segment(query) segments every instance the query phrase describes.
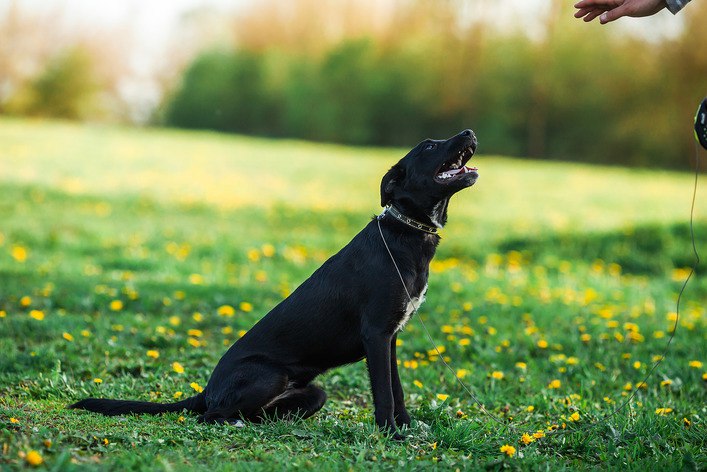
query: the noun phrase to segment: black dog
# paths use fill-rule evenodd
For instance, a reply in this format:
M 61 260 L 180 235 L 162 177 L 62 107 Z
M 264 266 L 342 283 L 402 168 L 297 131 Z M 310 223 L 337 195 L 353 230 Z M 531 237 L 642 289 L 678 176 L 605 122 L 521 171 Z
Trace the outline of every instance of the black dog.
M 470 129 L 447 140 L 424 140 L 386 173 L 381 182 L 381 205 L 388 208 L 377 218 L 373 220 L 340 251 L 326 262 L 288 297 L 275 307 L 230 348 L 217 364 L 204 391 L 188 399 L 170 404 L 88 398 L 70 406 L 110 415 L 173 412 L 185 409 L 201 414 L 200 420 L 207 422 L 235 421 L 240 418 L 258 422 L 264 418 L 309 417 L 321 408 L 326 400 L 326 392 L 311 383 L 315 377 L 332 368 L 367 358 L 377 425 L 399 438 L 396 428 L 409 425 L 410 418 L 406 410 L 396 362 L 396 337 L 414 310 L 425 298 L 430 263 L 439 241 L 435 231 L 446 223 L 448 203 L 453 194 L 474 184 L 478 176 L 475 169 L 465 165 L 476 149 L 476 138 Z M 384 243 L 383 234 L 414 303 L 408 296 Z

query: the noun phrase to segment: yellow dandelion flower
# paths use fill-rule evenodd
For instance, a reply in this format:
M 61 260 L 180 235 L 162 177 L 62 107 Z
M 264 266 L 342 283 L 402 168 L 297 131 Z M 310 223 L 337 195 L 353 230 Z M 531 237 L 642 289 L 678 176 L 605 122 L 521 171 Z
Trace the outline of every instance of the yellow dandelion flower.
M 672 385 L 673 381 L 669 379 L 667 379 L 660 382 L 660 386 L 663 387 Z
M 230 326 L 226 326 L 222 328 L 221 331 L 222 334 L 230 334 L 233 332 L 233 328 Z
M 0 310 L 0 318 L 5 318 L 7 314 L 5 310 Z
M 658 408 L 655 410 L 655 414 L 662 416 L 664 416 L 672 412 L 673 410 L 674 409 L 667 407 L 663 407 L 665 408 Z
M 173 362 L 172 364 L 172 368 L 176 373 L 180 374 L 184 373 L 184 368 L 181 364 L 177 362 Z
M 25 456 L 25 460 L 29 465 L 34 466 L 38 466 L 42 464 L 43 463 L 43 459 L 41 455 L 38 451 L 34 450 L 30 450 Z
M 237 334 L 239 337 L 243 337 L 247 332 L 246 330 L 239 330 L 237 333 Z
M 402 339 L 396 339 L 396 346 L 399 347 L 403 345 L 404 343 Z
M 91 332 L 89 330 L 85 329 L 83 330 L 81 330 L 80 335 L 84 337 L 89 337 L 91 336 Z
M 31 297 L 27 296 L 24 296 L 19 299 L 20 306 L 25 308 L 29 306 L 32 302 L 32 301 Z
M 703 364 L 703 363 L 697 360 L 693 360 L 688 363 L 689 367 L 698 369 L 702 368 Z
M 520 441 L 521 442 L 525 445 L 529 444 L 535 441 L 535 438 L 529 434 L 528 433 L 524 433 L 521 438 Z
M 43 311 L 39 310 L 32 310 L 29 312 L 29 316 L 34 319 L 40 321 L 44 319 L 45 315 Z
M 13 417 L 12 417 L 9 419 L 12 424 L 18 424 L 19 422 L 19 420 Z
M 123 308 L 123 303 L 121 300 L 117 299 L 116 300 L 112 300 L 109 305 L 109 309 L 112 311 L 116 311 L 114 312 L 121 311 Z
M 575 412 L 571 414 L 569 418 L 571 422 L 576 422 L 580 420 L 580 414 L 577 412 Z
M 103 383 L 103 380 L 100 378 L 94 378 L 93 381 L 95 384 L 99 384 Z
M 196 322 L 199 322 L 203 321 L 203 316 L 202 314 L 198 312 L 194 312 L 192 315 L 192 319 Z
M 447 400 L 449 396 L 448 394 L 438 394 L 437 393 L 436 398 L 443 402 Z
M 457 378 L 463 379 L 468 373 L 468 370 L 464 369 L 458 369 L 456 373 Z
M 63 332 L 62 336 L 65 340 L 69 342 L 73 342 L 74 338 L 71 334 L 67 332 Z
M 633 390 L 633 386 L 632 383 L 628 382 L 623 386 L 623 390 L 628 391 L 629 391 Z
M 254 277 L 257 282 L 263 283 L 267 282 L 268 278 L 267 274 L 264 270 L 260 270 L 256 272 Z
M 449 334 L 453 333 L 454 331 L 454 330 L 453 326 L 449 325 L 443 325 L 441 328 L 442 333 Z
M 263 244 L 260 249 L 263 253 L 263 256 L 267 257 L 271 257 L 275 255 L 275 248 L 276 247 L 271 244 Z
M 178 399 L 182 397 L 183 396 L 183 392 L 181 391 L 177 391 L 173 394 L 173 398 L 176 399 Z
M 535 439 L 539 439 L 543 437 L 545 437 L 545 433 L 543 430 L 539 430 L 533 434 L 533 436 Z
M 542 339 L 537 342 L 537 346 L 542 349 L 544 349 L 548 348 L 549 344 L 546 340 Z
M 423 383 L 418 380 L 414 380 L 413 383 L 416 387 L 421 388 L 423 388 Z
M 190 284 L 195 285 L 201 285 L 204 283 L 204 279 L 202 275 L 195 273 L 189 275 L 188 280 Z
M 535 409 L 536 408 L 532 405 L 528 405 L 530 406 L 527 406 L 526 411 L 529 412 L 533 412 Z
M 642 363 L 639 361 L 635 361 L 633 364 L 633 368 L 636 369 L 640 369 L 642 367 Z
M 436 348 L 427 351 L 427 356 L 432 357 L 437 356 L 443 354 L 446 350 L 445 346 L 436 346 Z
M 203 336 L 203 331 L 198 329 L 189 329 L 187 332 L 188 335 L 191 336 L 195 337 L 199 337 Z
M 580 341 L 584 342 L 586 343 L 590 341 L 592 337 L 591 335 L 587 333 L 582 333 L 584 334 L 580 335 Z
M 202 344 L 202 342 L 196 338 L 190 337 L 187 340 L 188 344 L 192 346 L 193 347 L 200 347 Z
M 252 249 L 248 250 L 247 255 L 248 259 L 252 262 L 256 262 L 260 260 L 260 252 L 256 249 Z
M 185 417 L 183 416 L 179 416 L 177 421 L 180 423 L 183 423 L 185 421 Z
M 471 342 L 470 339 L 466 338 L 463 338 L 459 340 L 458 344 L 461 346 L 466 346 L 470 345 Z
M 168 320 L 171 325 L 177 327 L 175 326 L 179 326 L 181 324 L 181 320 L 179 316 L 173 315 Z
M 515 367 L 522 370 L 526 370 L 527 368 L 527 364 L 524 362 L 516 362 L 515 365 Z
M 18 245 L 14 245 L 11 250 L 11 257 L 16 261 L 21 263 L 25 262 L 28 256 L 28 252 L 26 248 L 22 246 Z
M 579 359 L 577 357 L 571 356 L 567 358 L 565 362 L 569 365 L 576 365 L 579 363 Z
M 558 379 L 554 379 L 548 384 L 548 388 L 551 389 L 559 389 L 561 386 L 561 381 Z
M 151 358 L 155 359 L 159 358 L 159 351 L 155 350 L 148 350 L 146 353 L 147 356 Z
M 228 305 L 221 305 L 217 310 L 217 314 L 220 316 L 225 316 L 230 317 L 234 316 L 235 312 L 235 310 L 232 306 Z
M 493 371 L 490 375 L 492 379 L 500 380 L 504 378 L 504 373 L 500 371 Z
M 510 445 L 506 444 L 500 447 L 500 451 L 501 453 L 505 453 L 508 457 L 511 457 L 516 454 L 516 448 Z
M 253 306 L 251 303 L 247 302 L 243 301 L 245 302 L 241 302 L 239 305 L 240 310 L 247 313 L 247 312 L 251 312 L 253 310 Z
M 191 384 L 190 382 L 190 387 L 196 391 L 198 393 L 204 392 L 203 391 L 203 387 L 201 387 L 198 383 L 194 382 L 192 382 Z
M 688 418 L 684 417 L 683 420 L 683 425 L 688 428 L 691 426 L 691 422 Z

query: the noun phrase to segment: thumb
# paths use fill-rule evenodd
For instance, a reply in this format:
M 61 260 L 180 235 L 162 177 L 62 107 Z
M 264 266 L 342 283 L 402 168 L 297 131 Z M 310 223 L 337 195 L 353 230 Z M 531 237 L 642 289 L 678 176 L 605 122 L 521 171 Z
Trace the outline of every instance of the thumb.
M 605 24 L 620 18 L 629 14 L 629 8 L 625 3 L 615 8 L 610 10 L 603 13 L 600 17 L 600 23 Z

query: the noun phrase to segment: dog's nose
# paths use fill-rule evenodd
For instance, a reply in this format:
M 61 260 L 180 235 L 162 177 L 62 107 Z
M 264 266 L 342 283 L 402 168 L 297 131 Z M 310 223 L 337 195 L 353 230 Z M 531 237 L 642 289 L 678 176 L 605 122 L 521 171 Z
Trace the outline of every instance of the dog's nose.
M 471 129 L 466 129 L 459 134 L 459 136 L 466 137 L 470 137 L 472 140 L 472 146 L 475 148 L 477 144 L 477 139 L 474 133 Z

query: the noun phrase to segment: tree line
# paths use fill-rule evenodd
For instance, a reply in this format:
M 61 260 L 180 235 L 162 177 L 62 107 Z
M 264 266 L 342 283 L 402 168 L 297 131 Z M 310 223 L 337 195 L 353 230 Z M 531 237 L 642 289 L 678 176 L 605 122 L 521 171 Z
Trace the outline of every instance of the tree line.
M 151 124 L 361 145 L 406 146 L 427 137 L 445 137 L 469 126 L 477 131 L 483 153 L 636 166 L 689 167 L 694 153 L 690 125 L 698 103 L 707 93 L 707 4 L 695 1 L 675 21 L 684 20 L 684 27 L 676 37 L 659 39 L 628 34 L 619 28 L 585 24 L 572 18 L 572 7 L 562 0 L 553 0 L 535 35 L 521 28 L 496 28 L 487 17 L 476 19 L 463 5 L 493 8 L 493 2 L 409 0 L 395 3 L 395 8 L 374 13 L 369 10 L 385 3 L 359 0 L 297 0 L 285 7 L 277 0 L 261 0 L 246 11 L 225 19 L 232 34 L 195 56 L 180 75 L 172 71 L 177 80 L 165 81 L 162 102 L 152 116 Z M 94 67 L 109 55 L 92 53 L 83 43 L 53 56 L 37 74 L 16 87 L 4 87 L 0 71 L 0 113 L 78 119 L 115 118 L 115 111 L 96 111 L 95 100 L 118 88 L 108 67 Z M 122 108 L 118 121 L 130 115 Z

